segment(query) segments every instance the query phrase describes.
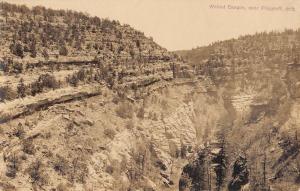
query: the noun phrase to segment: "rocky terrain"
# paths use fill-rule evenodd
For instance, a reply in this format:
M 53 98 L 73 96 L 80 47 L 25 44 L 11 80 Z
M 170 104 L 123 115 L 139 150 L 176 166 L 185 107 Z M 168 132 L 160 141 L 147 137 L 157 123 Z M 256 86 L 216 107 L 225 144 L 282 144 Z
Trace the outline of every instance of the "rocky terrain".
M 193 77 L 188 65 L 184 64 L 178 57 L 158 45 L 151 39 L 127 25 L 122 25 L 117 21 L 92 17 L 78 12 L 48 9 L 41 7 L 28 8 L 24 6 L 1 3 L 0 15 L 1 33 L 0 85 L 1 161 L 0 190 L 123 190 L 139 188 L 152 189 L 174 189 L 178 183 L 171 180 L 172 155 L 177 156 L 180 148 L 194 145 L 195 135 L 191 125 L 192 107 L 188 102 L 183 102 L 185 94 L 192 91 L 184 87 L 179 101 L 176 95 L 169 99 L 164 98 L 165 92 L 174 91 L 179 86 L 185 86 L 190 83 L 195 83 L 193 79 L 178 79 L 185 76 Z M 170 127 L 170 136 L 175 136 L 170 144 L 160 145 L 167 138 L 163 130 Z M 186 116 L 182 119 L 175 119 L 182 114 Z M 188 128 L 180 130 L 180 125 L 184 125 Z M 187 131 L 190 137 L 184 137 Z
M 293 191 L 299 189 L 300 172 L 298 131 L 299 125 L 299 78 L 300 35 L 299 31 L 287 30 L 283 32 L 261 33 L 215 43 L 209 46 L 187 51 L 172 53 L 159 46 L 151 39 L 127 25 L 122 25 L 118 22 L 89 16 L 78 12 L 47 9 L 43 7 L 28 8 L 1 2 L 0 11 L 1 40 L 0 46 L 0 190 L 55 190 L 59 191 L 74 190 L 120 191 L 227 190 L 233 191 L 244 190 L 256 190 Z
M 167 80 L 173 78 L 173 69 L 178 63 L 178 59 L 175 55 L 170 53 L 165 49 L 156 44 L 152 39 L 144 36 L 142 32 L 137 31 L 127 25 L 122 25 L 117 21 L 111 21 L 107 19 L 101 19 L 77 12 L 69 11 L 47 9 L 43 7 L 35 7 L 30 9 L 25 6 L 19 6 L 6 3 L 1 3 L 1 15 L 0 19 L 1 33 L 1 54 L 0 66 L 4 75 L 1 75 L 0 80 L 1 92 L 3 101 L 20 97 L 31 96 L 45 92 L 51 89 L 57 89 L 71 86 L 76 87 L 83 84 L 98 82 L 102 83 L 119 90 L 119 86 L 134 88 L 147 85 L 162 80 Z M 10 94 L 4 95 L 4 90 Z
M 297 113 L 299 113 L 299 83 L 300 31 L 287 30 L 282 32 L 258 33 L 254 35 L 248 35 L 225 41 L 214 43 L 206 47 L 202 47 L 188 51 L 176 52 L 188 61 L 198 75 L 209 76 L 221 94 L 224 101 L 226 110 L 230 113 L 230 124 L 217 133 L 214 141 L 210 140 L 205 143 L 188 165 L 183 168 L 180 190 L 190 187 L 196 190 L 241 190 L 299 190 L 299 175 L 298 171 L 299 161 L 299 143 L 298 136 L 299 126 Z

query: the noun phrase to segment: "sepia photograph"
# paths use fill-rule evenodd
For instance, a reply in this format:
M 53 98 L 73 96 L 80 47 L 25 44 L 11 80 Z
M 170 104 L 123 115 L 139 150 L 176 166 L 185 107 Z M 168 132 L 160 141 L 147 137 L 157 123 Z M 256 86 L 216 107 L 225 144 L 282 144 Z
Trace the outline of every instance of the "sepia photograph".
M 0 191 L 300 191 L 300 0 L 84 0 L 0 0 Z

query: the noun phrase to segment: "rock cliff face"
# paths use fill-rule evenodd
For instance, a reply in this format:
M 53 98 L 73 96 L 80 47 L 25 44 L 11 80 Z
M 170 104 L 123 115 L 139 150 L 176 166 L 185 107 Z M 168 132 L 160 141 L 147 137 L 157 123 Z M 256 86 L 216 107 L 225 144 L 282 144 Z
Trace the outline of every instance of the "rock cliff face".
M 81 13 L 51 10 L 40 7 L 30 9 L 1 2 L 1 13 L 0 22 L 3 29 L 1 35 L 5 41 L 1 42 L 0 79 L 0 97 L 1 147 L 0 188 L 6 190 L 126 190 L 130 189 L 159 190 L 177 190 L 182 165 L 200 143 L 213 134 L 209 128 L 217 125 L 216 121 L 226 112 L 209 80 L 201 82 L 194 78 L 190 66 L 184 63 L 175 55 L 162 48 L 141 33 L 126 25 L 121 25 L 115 21 L 89 17 Z
M 286 31 L 282 33 L 265 33 L 241 37 L 237 39 L 215 43 L 209 46 L 189 51 L 179 52 L 194 68 L 195 73 L 209 77 L 217 87 L 219 93 L 223 99 L 226 109 L 230 114 L 230 125 L 220 133 L 226 138 L 217 138 L 217 144 L 221 143 L 225 140 L 225 158 L 227 162 L 224 168 L 225 174 L 218 175 L 209 153 L 211 143 L 207 143 L 204 149 L 209 151 L 204 158 L 199 157 L 203 151 L 203 147 L 199 152 L 183 170 L 182 179 L 186 189 L 193 190 L 197 184 L 201 184 L 214 190 L 229 188 L 235 190 L 241 190 L 243 186 L 249 190 L 297 190 L 299 186 L 297 170 L 299 156 L 298 125 L 295 115 L 298 111 L 299 99 L 298 85 L 299 81 L 299 31 Z M 249 178 L 237 187 L 232 186 L 235 177 L 233 161 L 238 160 L 240 153 L 246 158 L 249 171 Z M 195 182 L 195 178 L 191 173 L 194 169 L 184 170 L 189 168 L 202 161 L 205 167 L 201 167 L 204 178 Z M 224 180 L 220 189 L 218 180 Z M 214 172 L 212 177 L 208 172 Z M 209 179 L 213 177 L 213 182 Z
M 93 17 L 78 12 L 47 9 L 43 7 L 30 8 L 1 2 L 0 9 L 1 40 L 0 45 L 0 138 L 0 189 L 7 190 L 118 190 L 139 189 L 172 190 L 176 188 L 180 165 L 180 159 L 188 156 L 193 150 L 197 141 L 196 129 L 194 123 L 195 118 L 194 103 L 185 97 L 194 91 L 193 84 L 198 82 L 193 80 L 189 65 L 185 64 L 174 54 L 159 46 L 150 38 L 128 26 L 115 21 Z
M 167 51 L 139 32 L 126 25 L 122 25 L 115 21 L 90 17 L 84 14 L 70 11 L 57 11 L 40 7 L 29 9 L 27 7 L 1 3 L 0 12 L 0 24 L 3 29 L 0 53 L 0 100 L 0 189 L 7 190 L 143 190 L 147 191 L 202 190 L 297 190 L 299 182 L 299 140 L 298 136 L 300 103 L 299 102 L 299 31 L 287 31 L 280 33 L 263 33 L 217 43 L 191 51 L 179 52 L 187 63 L 174 54 Z
M 17 189 L 23 188 L 40 187 L 46 189 L 56 188 L 60 186 L 68 187 L 73 190 L 91 189 L 104 190 L 122 190 L 138 188 L 160 190 L 177 190 L 182 164 L 204 140 L 208 140 L 213 134 L 218 125 L 217 121 L 222 118 L 227 112 L 217 94 L 213 93 L 209 95 L 203 83 L 178 79 L 165 87 L 133 103 L 114 94 L 109 89 L 102 90 L 101 94 L 90 98 L 84 98 L 67 103 L 58 103 L 25 116 L 14 119 L 2 125 L 2 132 L 1 153 L 3 157 L 1 181 L 6 184 Z M 28 171 L 37 162 L 41 163 L 38 172 L 39 179 L 34 179 Z M 11 171 L 15 171 L 14 179 L 6 175 Z

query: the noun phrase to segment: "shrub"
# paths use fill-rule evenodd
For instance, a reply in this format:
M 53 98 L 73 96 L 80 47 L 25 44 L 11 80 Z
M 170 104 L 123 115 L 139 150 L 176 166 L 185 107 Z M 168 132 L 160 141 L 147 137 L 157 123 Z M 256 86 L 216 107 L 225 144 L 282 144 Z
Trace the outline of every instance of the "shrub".
M 43 185 L 47 183 L 47 176 L 44 171 L 42 162 L 38 160 L 37 160 L 31 164 L 28 170 L 28 173 L 33 183 L 41 185 Z
M 114 86 L 115 82 L 113 76 L 110 76 L 106 78 L 106 81 L 109 87 L 112 88 Z
M 42 54 L 46 61 L 47 60 L 49 59 L 49 55 L 47 50 L 45 48 L 42 53 Z
M 82 68 L 76 73 L 78 80 L 83 81 L 86 79 L 86 71 Z
M 32 83 L 31 86 L 31 92 L 32 96 L 36 96 L 35 95 L 42 92 L 44 88 L 48 88 L 55 89 L 59 87 L 59 83 L 55 78 L 53 75 L 47 74 L 43 74 L 39 76 L 38 80 Z
M 59 174 L 62 175 L 66 175 L 69 171 L 69 163 L 66 159 L 59 155 L 57 155 L 53 165 L 54 170 Z
M 7 166 L 7 170 L 5 174 L 7 174 L 5 175 L 11 178 L 15 178 L 16 176 L 17 171 L 16 168 L 12 167 L 14 166 L 8 165 Z
M 30 46 L 30 51 L 31 55 L 30 56 L 34 58 L 37 56 L 36 43 L 37 42 L 33 41 Z
M 37 82 L 34 82 L 30 85 L 31 89 L 31 95 L 34 96 L 39 93 L 41 93 L 43 89 L 41 85 L 36 81 Z
M 75 87 L 78 85 L 79 81 L 79 80 L 76 75 L 72 74 L 74 75 L 68 75 L 66 78 L 66 82 Z
M 5 73 L 9 73 L 11 69 L 13 63 L 12 59 L 4 58 L 4 60 L 1 64 L 1 67 Z
M 6 166 L 7 168 L 6 172 L 6 176 L 10 177 L 11 178 L 15 178 L 16 176 L 17 171 L 19 170 L 20 162 L 19 158 L 14 154 L 10 156 L 7 159 L 8 162 Z
M 42 74 L 41 77 L 40 75 L 38 80 L 40 84 L 41 82 L 43 88 L 44 87 L 55 89 L 59 87 L 59 84 L 53 75 L 47 74 Z
M 115 137 L 116 133 L 113 129 L 108 128 L 104 130 L 104 134 L 111 139 L 113 139 Z
M 69 175 L 69 179 L 72 183 L 73 182 L 85 183 L 85 180 L 88 174 L 88 169 L 87 165 L 83 159 L 82 157 L 78 157 L 72 160 L 71 167 Z
M 23 152 L 27 153 L 28 154 L 33 155 L 35 152 L 35 148 L 32 142 L 33 142 L 32 139 L 26 139 L 24 140 L 23 141 L 23 149 L 22 147 Z
M 22 44 L 18 43 L 15 43 L 10 45 L 10 49 L 11 53 L 15 54 L 15 55 L 20 57 L 23 58 L 24 56 L 24 50 Z
M 134 109 L 131 103 L 127 102 L 120 102 L 119 106 L 116 109 L 116 114 L 120 117 L 125 119 L 127 118 L 131 119 L 132 118 L 134 113 Z
M 0 87 L 0 101 L 8 100 L 12 100 L 17 98 L 17 94 L 16 92 L 12 90 L 12 88 L 8 86 L 3 86 L 5 87 Z
M 13 135 L 19 138 L 23 138 L 25 134 L 24 128 L 23 127 L 21 123 L 20 122 L 15 130 L 14 129 Z
M 187 157 L 188 150 L 187 145 L 183 145 L 181 146 L 180 155 L 182 159 L 183 157 L 183 159 Z
M 91 77 L 93 72 L 90 70 L 91 71 L 86 71 L 86 70 L 82 68 L 77 72 L 73 73 L 72 75 L 68 75 L 66 79 L 67 83 L 71 84 L 71 85 L 76 87 L 78 85 L 79 81 L 85 81 L 89 75 L 89 77 Z
M 26 94 L 26 86 L 25 86 L 23 78 L 21 78 L 17 87 L 18 97 L 24 98 L 26 96 L 25 92 Z
M 7 73 L 13 73 L 18 74 L 23 72 L 23 64 L 18 62 L 15 62 L 15 64 L 11 58 L 4 58 L 4 60 L 0 65 L 4 72 Z
M 66 46 L 67 45 L 63 45 L 60 47 L 59 54 L 63 56 L 67 56 L 68 54 L 68 50 Z
M 16 74 L 22 73 L 23 71 L 23 64 L 21 63 L 15 62 L 17 63 L 13 63 L 12 68 L 12 72 Z

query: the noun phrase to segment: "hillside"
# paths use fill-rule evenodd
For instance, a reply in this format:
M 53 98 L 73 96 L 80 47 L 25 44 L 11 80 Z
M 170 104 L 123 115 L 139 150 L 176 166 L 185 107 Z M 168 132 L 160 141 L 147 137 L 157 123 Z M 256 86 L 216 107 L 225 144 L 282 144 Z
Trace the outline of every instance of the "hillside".
M 161 131 L 169 124 L 179 123 L 175 126 L 171 124 L 171 129 L 175 128 L 179 129 L 180 125 L 190 121 L 189 114 L 186 110 L 188 106 L 183 102 L 185 94 L 192 90 L 183 87 L 183 95 L 177 98 L 176 93 L 167 93 L 170 99 L 164 99 L 168 87 L 172 91 L 179 86 L 185 87 L 186 84 L 193 83 L 193 79 L 182 77 L 191 75 L 189 67 L 174 55 L 158 45 L 150 38 L 127 25 L 122 25 L 118 22 L 89 16 L 80 12 L 48 9 L 43 7 L 35 7 L 31 9 L 25 6 L 15 5 L 1 2 L 0 7 L 1 40 L 0 45 L 0 125 L 0 190 L 123 190 L 143 188 L 148 189 L 174 189 L 178 183 L 174 183 L 169 172 L 171 157 L 168 145 L 161 145 L 162 140 L 170 139 Z M 193 130 L 189 127 L 185 130 L 173 132 L 177 149 L 183 144 L 194 144 L 191 140 L 181 138 L 180 134 Z M 176 115 L 186 114 L 185 118 L 177 120 Z M 180 174 L 180 164 L 174 177 Z M 161 122 L 164 117 L 168 122 Z
M 0 83 L 1 89 L 7 90 L 11 94 L 8 96 L 2 94 L 1 99 L 11 99 L 19 97 L 24 97 L 28 95 L 34 96 L 44 92 L 48 89 L 57 89 L 61 87 L 72 86 L 77 86 L 88 83 L 100 82 L 104 82 L 111 88 L 119 85 L 131 87 L 149 84 L 164 79 L 171 79 L 173 76 L 172 71 L 172 67 L 178 60 L 174 55 L 158 45 L 150 38 L 145 37 L 144 34 L 132 28 L 128 25 L 122 25 L 117 21 L 112 21 L 89 16 L 80 12 L 47 9 L 43 7 L 34 7 L 30 9 L 25 6 L 14 5 L 2 2 L 0 10 L 1 44 L 1 48 L 0 53 L 1 57 L 0 64 L 4 74 L 0 78 Z M 17 90 L 19 84 L 19 90 Z
M 0 14 L 0 190 L 11 191 L 43 190 L 64 191 L 168 191 L 223 190 L 238 191 L 242 190 L 257 191 L 294 191 L 300 188 L 299 140 L 300 84 L 300 32 L 291 30 L 281 32 L 259 33 L 225 41 L 215 42 L 208 46 L 190 50 L 172 53 L 161 47 L 141 32 L 115 21 L 89 16 L 80 12 L 48 9 L 43 7 L 28 7 L 4 3 L 0 3 Z
M 219 90 L 226 105 L 226 109 L 230 112 L 229 125 L 227 121 L 220 123 L 221 129 L 216 136 L 216 141 L 209 140 L 206 144 L 183 170 L 180 189 L 184 190 L 189 180 L 192 188 L 199 190 L 212 188 L 219 189 L 239 190 L 242 188 L 246 190 L 297 190 L 299 186 L 299 142 L 298 137 L 299 127 L 299 114 L 300 82 L 299 74 L 300 58 L 300 31 L 287 30 L 282 32 L 258 33 L 254 35 L 241 36 L 240 38 L 212 43 L 211 45 L 187 51 L 177 51 L 193 68 L 198 77 L 209 77 Z M 212 175 L 206 176 L 207 173 Z
M 126 60 L 138 59 L 153 60 L 170 60 L 171 56 L 166 50 L 158 45 L 150 38 L 145 37 L 143 33 L 132 28 L 128 25 L 122 25 L 117 21 L 112 21 L 108 19 L 101 19 L 97 17 L 91 17 L 85 14 L 79 12 L 47 9 L 43 7 L 34 7 L 31 9 L 25 6 L 21 6 L 5 3 L 1 3 L 1 30 L 2 28 L 1 38 L 6 39 L 1 42 L 2 49 L 0 54 L 6 57 L 16 56 L 26 60 L 32 58 L 38 58 L 42 61 L 49 59 L 49 60 L 68 57 L 86 58 L 93 58 L 96 56 L 113 59 L 119 62 Z

